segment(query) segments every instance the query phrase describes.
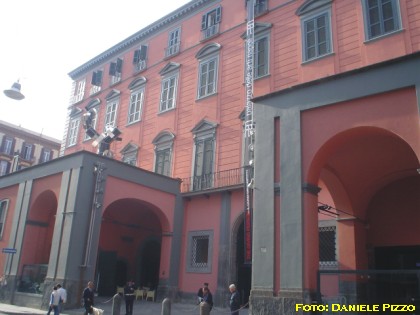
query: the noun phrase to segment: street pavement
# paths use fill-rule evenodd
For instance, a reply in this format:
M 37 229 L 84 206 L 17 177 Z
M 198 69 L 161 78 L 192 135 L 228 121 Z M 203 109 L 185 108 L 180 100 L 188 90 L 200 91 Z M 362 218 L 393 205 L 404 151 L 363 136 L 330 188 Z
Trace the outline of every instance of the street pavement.
M 133 309 L 133 315 L 157 315 L 162 314 L 162 303 L 142 300 L 135 301 Z M 13 305 L 0 303 L 0 315 L 13 315 L 17 314 L 38 315 L 46 315 L 47 310 L 43 310 L 35 309 Z M 171 315 L 200 315 L 199 305 L 181 303 L 172 303 L 171 308 Z M 104 310 L 104 315 L 112 315 L 112 299 L 97 298 L 95 307 L 99 308 Z M 228 315 L 231 313 L 229 309 L 225 308 L 214 307 L 210 313 L 210 315 Z M 76 309 L 66 309 L 59 315 L 81 315 L 85 312 L 83 308 Z M 122 301 L 120 315 L 125 315 L 125 305 Z M 242 309 L 239 315 L 248 315 L 248 309 Z

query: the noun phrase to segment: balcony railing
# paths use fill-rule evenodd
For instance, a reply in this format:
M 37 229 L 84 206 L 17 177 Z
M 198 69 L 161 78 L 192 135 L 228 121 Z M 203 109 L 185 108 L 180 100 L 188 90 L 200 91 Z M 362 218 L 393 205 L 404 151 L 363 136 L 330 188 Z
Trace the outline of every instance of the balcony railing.
M 214 36 L 219 33 L 219 23 L 211 26 L 206 29 L 202 30 L 202 40 L 205 40 Z
M 93 85 L 90 90 L 90 95 L 96 94 L 97 93 L 101 90 L 101 86 L 99 86 Z
M 181 192 L 185 193 L 188 192 L 195 192 L 232 186 L 241 185 L 244 183 L 244 168 L 237 168 L 224 171 L 213 173 L 206 174 L 199 176 L 195 176 L 183 179 L 181 187 Z
M 165 50 L 165 57 L 169 57 L 173 55 L 178 54 L 180 50 L 180 42 L 177 43 L 167 47 Z
M 146 60 L 139 60 L 135 65 L 134 71 L 137 72 L 138 72 L 142 71 L 146 69 Z

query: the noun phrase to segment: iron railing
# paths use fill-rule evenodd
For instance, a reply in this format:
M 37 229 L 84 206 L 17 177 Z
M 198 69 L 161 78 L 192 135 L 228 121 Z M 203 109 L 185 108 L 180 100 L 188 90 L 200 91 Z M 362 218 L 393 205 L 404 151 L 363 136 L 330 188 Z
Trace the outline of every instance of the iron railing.
M 165 49 L 165 57 L 169 57 L 178 53 L 179 53 L 180 49 L 180 42 L 178 42 L 169 46 Z
M 232 169 L 218 172 L 200 175 L 182 179 L 181 192 L 183 193 L 190 192 L 194 192 L 225 187 L 231 186 L 240 185 L 244 183 L 244 168 L 240 168 Z

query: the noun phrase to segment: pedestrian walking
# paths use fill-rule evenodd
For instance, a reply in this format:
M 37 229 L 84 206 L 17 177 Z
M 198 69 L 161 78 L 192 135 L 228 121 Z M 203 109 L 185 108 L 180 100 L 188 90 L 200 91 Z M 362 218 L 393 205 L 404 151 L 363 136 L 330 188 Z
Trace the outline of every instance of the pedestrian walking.
M 240 303 L 240 297 L 239 293 L 236 288 L 235 284 L 231 284 L 229 287 L 231 294 L 229 303 L 231 312 L 232 315 L 239 315 Z
M 52 310 L 54 313 L 54 315 L 58 315 L 60 314 L 59 307 L 60 300 L 60 296 L 57 290 L 58 289 L 56 285 L 55 287 L 54 285 L 53 290 L 50 296 L 49 311 L 48 309 L 47 315 L 51 315 L 50 314 Z
M 83 294 L 83 298 L 84 306 L 85 310 L 84 315 L 92 314 L 93 310 L 92 308 L 94 304 L 94 283 L 91 281 L 89 281 L 86 288 L 84 289 Z
M 64 304 L 67 302 L 67 293 L 65 289 L 64 289 L 60 283 L 56 285 L 57 287 L 57 291 L 60 297 L 59 308 L 59 312 L 61 313 L 63 309 Z

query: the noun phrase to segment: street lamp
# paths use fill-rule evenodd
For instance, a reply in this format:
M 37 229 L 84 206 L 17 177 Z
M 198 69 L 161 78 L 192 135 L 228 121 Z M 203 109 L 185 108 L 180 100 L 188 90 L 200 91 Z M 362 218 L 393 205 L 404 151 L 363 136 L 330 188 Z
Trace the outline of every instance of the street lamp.
M 18 79 L 18 81 L 13 83 L 12 87 L 10 89 L 4 90 L 4 93 L 6 96 L 15 100 L 21 100 L 25 98 L 25 97 L 21 92 L 21 85 Z

